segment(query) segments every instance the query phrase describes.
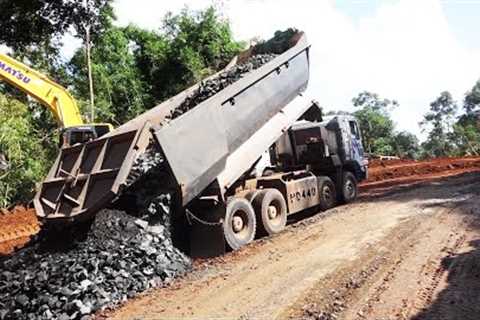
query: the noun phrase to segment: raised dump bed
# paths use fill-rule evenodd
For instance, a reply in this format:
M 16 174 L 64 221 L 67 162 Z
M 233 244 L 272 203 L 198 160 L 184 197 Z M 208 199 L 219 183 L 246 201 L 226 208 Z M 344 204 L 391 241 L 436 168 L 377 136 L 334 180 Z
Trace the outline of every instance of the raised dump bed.
M 34 202 L 38 216 L 46 219 L 63 221 L 90 217 L 117 197 L 128 184 L 128 179 L 136 160 L 153 143 L 157 144 L 177 184 L 181 199 L 181 204 L 185 206 L 209 186 L 216 184 L 222 195 L 260 156 L 309 106 L 300 96 L 307 86 L 309 77 L 309 47 L 305 34 L 298 32 L 291 37 L 288 50 L 256 69 L 247 73 L 240 79 L 185 113 L 172 120 L 171 113 L 199 88 L 199 83 L 118 128 L 106 136 L 85 144 L 62 149 L 46 179 L 41 185 Z M 252 50 L 247 50 L 235 58 L 227 67 L 212 78 L 216 77 L 245 61 L 252 55 Z

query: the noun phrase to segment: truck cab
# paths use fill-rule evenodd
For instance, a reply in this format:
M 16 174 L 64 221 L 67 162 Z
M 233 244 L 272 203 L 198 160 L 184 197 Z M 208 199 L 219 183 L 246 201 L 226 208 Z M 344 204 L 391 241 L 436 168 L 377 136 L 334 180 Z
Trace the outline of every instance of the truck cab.
M 320 122 L 312 122 L 304 120 L 295 123 L 290 130 L 290 134 L 297 160 L 300 165 L 309 165 L 313 167 L 326 162 L 340 162 L 343 170 L 351 171 L 355 176 L 358 181 L 366 179 L 368 162 L 365 156 L 364 151 L 361 134 L 359 128 L 358 121 L 352 115 L 338 115 L 334 116 L 326 117 Z
M 224 227 L 223 231 L 230 247 L 236 249 L 252 240 L 252 231 L 246 232 L 249 226 L 256 225 L 258 235 L 270 235 L 280 232 L 286 226 L 287 216 L 309 209 L 327 210 L 339 203 L 349 203 L 354 201 L 358 194 L 358 183 L 367 178 L 368 162 L 365 157 L 358 121 L 351 115 L 338 115 L 330 117 L 311 119 L 301 118 L 282 134 L 258 160 L 249 177 L 230 193 L 225 218 L 231 220 L 229 227 Z M 253 206 L 250 210 L 245 203 L 245 199 Z M 243 234 L 249 234 L 251 238 L 240 236 Z M 311 108 L 319 108 L 314 102 Z M 244 213 L 251 211 L 250 216 Z M 238 210 L 237 205 L 243 208 Z
M 294 123 L 290 129 L 275 142 L 258 163 L 256 170 L 257 176 L 264 175 L 269 175 L 273 172 L 285 172 L 293 170 L 310 170 L 318 175 L 326 175 L 336 182 L 337 188 L 342 186 L 342 180 L 337 177 L 347 171 L 354 175 L 356 182 L 366 179 L 368 175 L 368 162 L 365 156 L 359 125 L 355 117 L 348 115 L 338 115 L 323 118 L 319 121 L 300 120 Z

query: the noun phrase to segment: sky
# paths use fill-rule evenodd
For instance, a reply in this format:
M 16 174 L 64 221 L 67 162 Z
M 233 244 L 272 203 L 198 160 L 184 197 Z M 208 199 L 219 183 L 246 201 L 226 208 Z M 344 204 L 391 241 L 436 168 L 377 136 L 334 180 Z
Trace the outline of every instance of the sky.
M 351 99 L 360 92 L 366 90 L 377 93 L 382 97 L 397 100 L 401 106 L 391 112 L 399 130 L 407 130 L 425 138 L 418 124 L 434 99 L 444 90 L 449 90 L 457 101 L 461 101 L 464 95 L 480 77 L 480 42 L 477 34 L 480 29 L 480 1 L 456 0 L 447 1 L 435 0 L 275 0 L 226 0 L 215 2 L 230 21 L 236 40 L 248 40 L 255 37 L 270 38 L 276 30 L 294 27 L 305 31 L 311 44 L 311 68 L 310 83 L 307 94 L 318 101 L 327 110 L 353 110 Z M 168 11 L 177 12 L 186 6 L 195 10 L 204 8 L 212 4 L 211 0 L 166 1 L 150 0 L 115 0 L 114 5 L 119 25 L 133 23 L 145 28 L 156 30 L 160 27 L 162 18 Z M 66 54 L 75 47 L 74 41 L 67 42 Z

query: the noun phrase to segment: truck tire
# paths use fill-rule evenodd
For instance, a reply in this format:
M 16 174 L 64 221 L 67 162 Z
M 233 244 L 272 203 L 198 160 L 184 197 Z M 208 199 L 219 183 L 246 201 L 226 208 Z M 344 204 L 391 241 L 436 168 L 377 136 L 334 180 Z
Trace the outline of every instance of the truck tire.
M 352 172 L 348 172 L 350 171 L 345 171 L 343 175 L 341 198 L 342 203 L 348 203 L 352 202 L 356 199 L 358 192 L 357 180 L 356 179 Z
M 275 189 L 266 189 L 261 191 L 253 200 L 252 203 L 258 222 L 258 230 L 257 235 L 259 236 L 272 235 L 281 232 L 285 228 L 287 220 L 287 211 L 286 202 L 281 192 Z
M 232 250 L 236 250 L 240 248 L 254 240 L 256 232 L 256 219 L 253 207 L 247 199 L 241 198 L 231 198 L 227 203 L 224 222 L 223 220 L 223 228 L 225 240 L 227 244 Z
M 322 211 L 325 211 L 332 208 L 336 205 L 336 193 L 335 186 L 333 182 L 329 177 L 323 176 L 317 177 L 318 181 L 319 202 L 319 206 Z

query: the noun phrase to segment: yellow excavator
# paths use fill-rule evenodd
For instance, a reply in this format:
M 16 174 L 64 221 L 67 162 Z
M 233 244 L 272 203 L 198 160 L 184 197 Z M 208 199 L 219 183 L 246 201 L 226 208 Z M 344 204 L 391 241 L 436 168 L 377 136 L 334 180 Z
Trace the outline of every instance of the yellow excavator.
M 46 76 L 7 55 L 0 53 L 0 78 L 24 92 L 35 99 L 43 105 L 49 108 L 53 114 L 60 127 L 61 131 L 60 143 L 62 147 L 66 147 L 84 143 L 95 139 L 111 131 L 114 127 L 110 124 L 106 123 L 85 124 L 83 120 L 75 100 L 65 88 L 51 80 Z

